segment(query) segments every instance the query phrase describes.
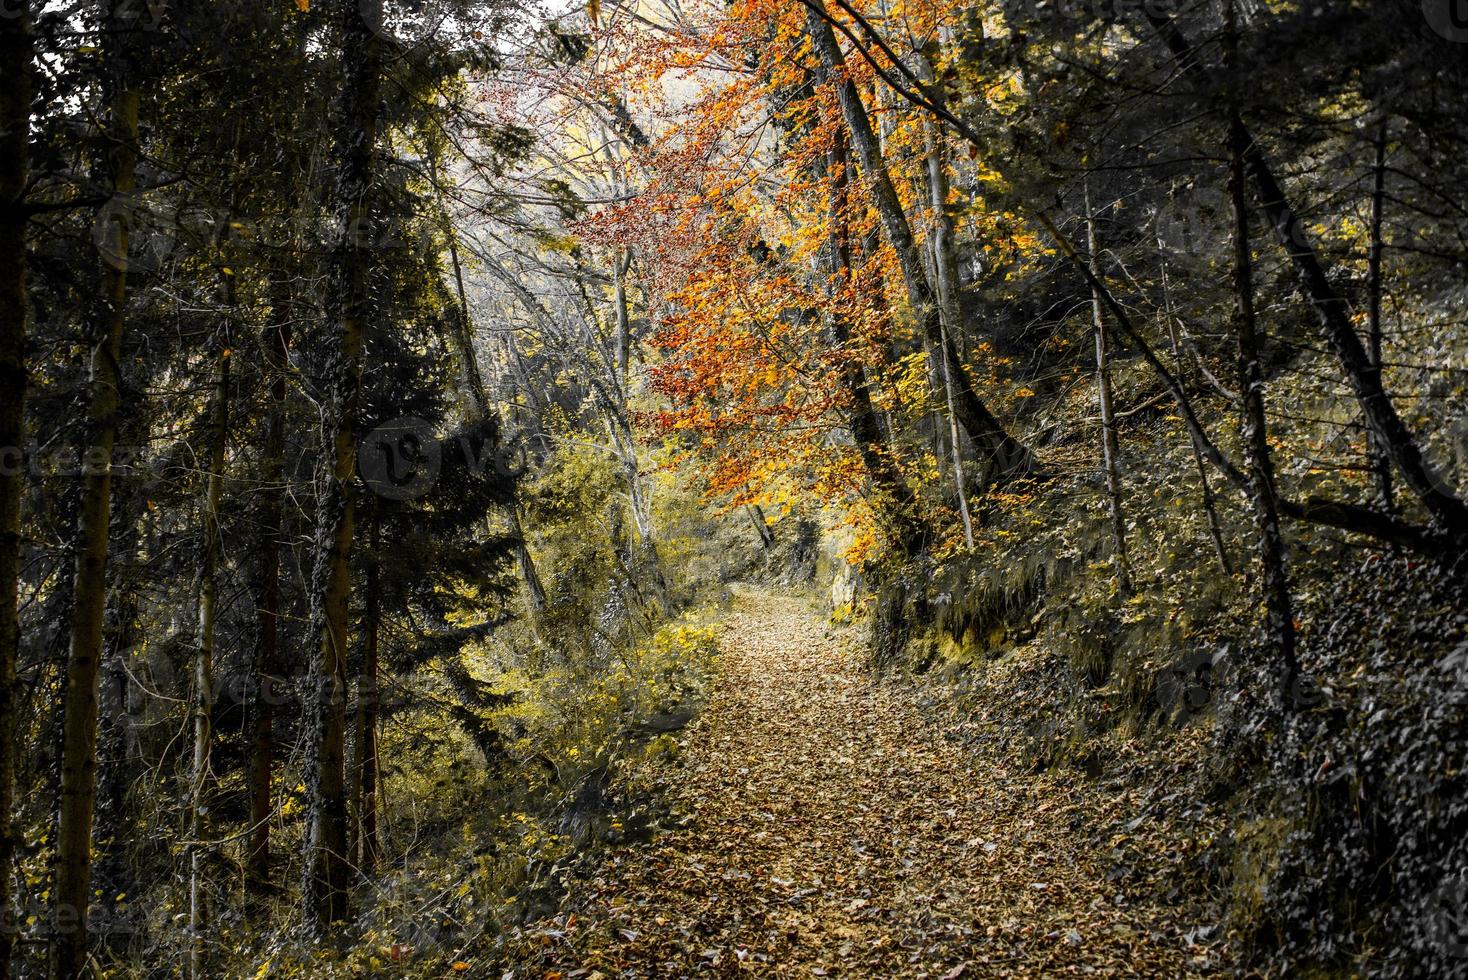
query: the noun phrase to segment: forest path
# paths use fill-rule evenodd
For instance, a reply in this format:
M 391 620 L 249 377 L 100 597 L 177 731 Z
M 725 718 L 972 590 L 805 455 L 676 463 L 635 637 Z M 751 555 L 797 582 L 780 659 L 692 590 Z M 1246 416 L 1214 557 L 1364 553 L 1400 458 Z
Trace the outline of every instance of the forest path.
M 512 972 L 515 977 L 680 977 L 694 975 L 913 977 L 1188 976 L 1207 965 L 1161 897 L 1122 894 L 1119 884 L 1107 881 L 1098 844 L 1073 831 L 1076 800 L 1055 800 L 1054 786 L 949 743 L 904 687 L 875 677 L 859 663 L 855 643 L 842 643 L 801 599 L 744 592 L 723 626 L 720 682 L 707 710 L 687 732 L 688 751 L 675 783 L 694 817 L 688 826 L 609 854 L 532 956 Z

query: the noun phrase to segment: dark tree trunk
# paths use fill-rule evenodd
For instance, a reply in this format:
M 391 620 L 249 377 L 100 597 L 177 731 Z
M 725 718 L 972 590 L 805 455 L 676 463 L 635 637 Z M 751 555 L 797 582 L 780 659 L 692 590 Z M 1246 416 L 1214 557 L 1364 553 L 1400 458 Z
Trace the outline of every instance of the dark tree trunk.
M 893 460 L 884 437 L 873 402 L 867 376 L 859 360 L 850 350 L 850 326 L 845 317 L 837 312 L 830 317 L 829 326 L 831 345 L 838 356 L 845 390 L 848 397 L 847 424 L 859 454 L 879 496 L 887 503 L 887 513 L 883 516 L 893 543 L 904 557 L 914 557 L 921 548 L 922 535 L 916 512 L 917 502 Z M 852 256 L 848 218 L 851 205 L 849 198 L 849 164 L 844 137 L 839 129 L 832 140 L 828 155 L 830 241 L 828 247 L 829 270 L 834 288 L 844 282 L 849 289 L 852 277 Z
M 18 0 L 0 20 L 0 62 L 8 66 L 8 81 L 0 87 L 0 389 L 6 393 L 0 400 L 0 980 L 8 980 L 15 932 L 12 927 L 12 866 L 17 842 L 11 817 L 14 800 L 17 726 L 18 587 L 23 545 L 20 520 L 24 481 L 24 398 L 28 379 L 26 356 L 28 310 L 24 196 L 28 180 L 33 44 L 27 0 Z
M 614 255 L 612 264 L 613 270 L 614 305 L 616 332 L 616 361 L 618 380 L 625 399 L 628 383 L 632 342 L 630 317 L 626 285 L 626 275 L 630 267 L 631 251 L 619 248 Z
M 262 490 L 257 578 L 254 584 L 257 630 L 252 658 L 252 698 L 248 722 L 250 753 L 247 781 L 250 802 L 245 867 L 245 889 L 253 907 L 270 885 L 270 819 L 273 809 L 274 709 L 280 695 L 281 678 L 277 675 L 280 613 L 282 596 L 280 569 L 283 508 L 285 496 L 285 422 L 288 387 L 288 367 L 294 307 L 283 282 L 275 282 L 277 293 L 272 312 L 276 322 L 268 331 L 266 360 L 272 372 L 265 438 L 261 466 Z
M 1382 324 L 1381 320 L 1383 292 L 1382 269 L 1383 245 L 1382 235 L 1385 189 L 1387 128 L 1384 121 L 1378 131 L 1375 142 L 1368 259 L 1368 356 L 1371 365 L 1379 374 L 1382 368 Z M 1393 493 L 1390 453 L 1381 445 L 1375 429 L 1367 425 L 1367 440 L 1371 467 L 1375 483 L 1379 506 L 1388 514 L 1395 512 Z
M 338 0 L 341 61 L 345 72 L 334 156 L 337 167 L 332 203 L 339 237 L 331 255 L 327 311 L 335 335 L 322 414 L 323 466 L 318 488 L 318 515 L 315 540 L 316 561 L 312 584 L 312 625 L 316 640 L 306 732 L 307 817 L 301 902 L 303 917 L 312 928 L 345 919 L 350 871 L 347 851 L 347 808 L 345 770 L 348 614 L 354 505 L 352 489 L 356 459 L 355 429 L 360 393 L 365 322 L 370 307 L 369 274 L 372 266 L 369 199 L 373 177 L 373 156 L 377 138 L 380 82 L 376 30 L 381 24 L 380 3 Z
M 203 512 L 197 637 L 194 658 L 192 707 L 194 740 L 189 811 L 191 836 L 189 882 L 190 910 L 190 975 L 197 979 L 204 974 L 203 930 L 208 916 L 203 878 L 206 852 L 205 838 L 209 831 L 208 800 L 211 777 L 210 764 L 213 736 L 212 714 L 214 651 L 218 609 L 217 573 L 221 551 L 220 514 L 228 423 L 231 351 L 226 345 L 218 354 L 214 396 L 210 416 L 210 440 Z
M 757 504 L 750 504 L 745 506 L 745 510 L 750 519 L 751 523 L 758 535 L 763 549 L 768 550 L 774 546 L 775 538 L 762 510 Z
M 76 556 L 66 688 L 64 698 L 60 803 L 58 817 L 54 914 L 59 927 L 53 945 L 54 975 L 61 980 L 83 975 L 90 939 L 85 917 L 90 897 L 91 841 L 95 807 L 98 691 L 106 590 L 106 569 L 112 494 L 112 467 L 120 402 L 120 357 L 126 314 L 129 233 L 127 211 L 134 186 L 137 151 L 139 95 L 126 52 L 116 50 L 117 38 L 127 35 L 128 25 L 117 22 L 118 10 L 110 10 L 106 37 L 112 49 L 107 59 L 105 149 L 99 153 L 98 182 L 114 196 L 100 215 L 99 284 L 90 318 L 89 433 L 76 542 Z
M 109 550 L 108 591 L 104 620 L 103 653 L 99 693 L 97 801 L 94 821 L 92 887 L 103 922 L 115 922 L 121 913 L 116 897 L 132 890 L 132 871 L 127 860 L 132 840 L 129 789 L 137 779 L 135 728 L 128 712 L 129 666 L 140 638 L 139 599 L 145 587 L 143 572 L 145 566 L 140 547 L 146 511 L 147 488 L 137 473 L 129 473 L 114 490 Z M 149 435 L 145 412 L 136 384 L 129 384 L 124 400 L 127 409 L 120 414 L 119 435 L 130 446 L 144 445 Z M 105 949 L 119 938 L 115 931 L 98 930 L 98 946 Z

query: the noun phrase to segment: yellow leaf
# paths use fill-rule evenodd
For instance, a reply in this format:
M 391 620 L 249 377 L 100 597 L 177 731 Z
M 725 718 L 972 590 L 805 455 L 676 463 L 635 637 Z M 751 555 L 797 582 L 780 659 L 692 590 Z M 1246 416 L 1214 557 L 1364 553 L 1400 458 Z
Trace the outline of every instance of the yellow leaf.
M 296 0 L 296 5 L 299 11 L 304 12 L 309 11 L 309 0 Z

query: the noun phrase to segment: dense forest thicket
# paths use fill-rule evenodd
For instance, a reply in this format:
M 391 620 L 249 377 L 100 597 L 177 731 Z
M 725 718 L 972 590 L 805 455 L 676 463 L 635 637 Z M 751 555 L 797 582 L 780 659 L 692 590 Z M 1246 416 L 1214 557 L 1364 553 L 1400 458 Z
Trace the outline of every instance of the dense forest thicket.
M 519 976 L 524 925 L 554 912 L 598 851 L 647 840 L 678 820 L 655 777 L 717 680 L 719 608 L 739 581 L 821 596 L 824 614 L 859 631 L 885 684 L 921 684 L 969 737 L 1027 769 L 1148 791 L 1146 806 L 1110 839 L 1123 879 L 1143 821 L 1184 842 L 1169 887 L 1207 912 L 1241 973 L 1468 978 L 1468 195 L 1468 25 L 1454 0 L 718 0 L 607 0 L 546 9 L 492 0 L 5 1 L 0 23 L 0 976 Z

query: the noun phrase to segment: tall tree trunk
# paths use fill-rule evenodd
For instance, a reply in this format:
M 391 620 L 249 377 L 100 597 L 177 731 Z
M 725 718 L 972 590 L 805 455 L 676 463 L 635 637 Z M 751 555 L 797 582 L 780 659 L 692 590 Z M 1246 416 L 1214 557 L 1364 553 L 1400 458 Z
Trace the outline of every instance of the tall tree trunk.
M 967 548 L 974 548 L 973 524 L 969 506 L 959 422 L 957 417 L 955 375 L 957 368 L 949 353 L 956 348 L 953 338 L 962 338 L 961 282 L 959 278 L 955 250 L 956 231 L 947 202 L 949 188 L 946 171 L 945 134 L 940 122 L 926 118 L 924 126 L 927 143 L 927 183 L 933 222 L 930 241 L 940 314 L 940 327 L 942 338 L 940 361 L 948 423 L 955 487 Z M 932 76 L 925 57 L 923 63 L 926 74 Z
M 611 262 L 612 270 L 614 327 L 613 349 L 615 382 L 624 411 L 630 396 L 629 382 L 632 347 L 631 323 L 626 278 L 631 266 L 632 252 L 630 248 L 619 245 L 612 250 Z M 619 157 L 620 147 L 607 131 L 603 149 L 608 169 L 608 179 L 613 192 L 618 195 L 626 195 L 628 190 L 623 179 L 623 160 Z
M 28 378 L 26 353 L 28 315 L 25 193 L 29 171 L 29 144 L 34 48 L 27 0 L 19 0 L 0 20 L 0 63 L 10 66 L 9 81 L 0 87 L 0 385 L 6 395 L 0 401 L 0 980 L 8 980 L 15 932 L 11 927 L 12 875 L 17 839 L 11 817 L 14 800 L 18 703 L 16 677 L 19 641 L 18 595 L 22 548 L 21 501 L 24 490 L 24 402 Z
M 355 429 L 360 393 L 365 322 L 370 306 L 371 243 L 365 234 L 372 220 L 369 203 L 378 126 L 379 58 L 375 32 L 382 25 L 379 0 L 339 0 L 341 63 L 345 70 L 334 156 L 338 167 L 332 201 L 339 237 L 331 255 L 327 315 L 336 335 L 321 422 L 325 457 L 319 490 L 312 594 L 312 628 L 317 637 L 307 729 L 307 830 L 304 842 L 302 916 L 313 929 L 346 918 L 350 872 L 346 844 L 345 751 L 348 614 L 354 507 L 352 489 L 356 459 Z
M 950 430 L 949 435 L 955 489 L 959 505 L 966 546 L 971 551 L 974 547 L 973 524 L 968 499 L 963 459 L 961 435 L 955 405 L 955 387 L 954 376 L 956 368 L 952 361 L 947 322 L 941 322 L 940 326 L 943 342 L 941 346 L 941 366 L 946 407 Z
M 814 51 L 834 85 L 849 137 L 857 155 L 863 176 L 888 239 L 898 257 L 910 303 L 924 337 L 933 351 L 947 348 L 936 298 L 923 265 L 920 251 L 881 154 L 881 148 L 856 85 L 848 78 L 841 49 L 827 20 L 821 0 L 807 0 L 807 27 Z M 1030 451 L 1010 435 L 982 402 L 962 368 L 963 361 L 954 350 L 947 350 L 949 361 L 957 367 L 957 414 L 959 423 L 984 459 L 991 479 L 1005 479 L 1030 473 L 1035 466 Z M 942 398 L 944 392 L 934 391 L 935 397 Z
M 1130 596 L 1133 589 L 1128 561 L 1125 520 L 1121 492 L 1118 461 L 1119 449 L 1113 407 L 1106 325 L 1104 315 L 1104 302 L 1099 288 L 1092 286 L 1092 318 L 1097 377 L 1097 397 L 1101 421 L 1101 448 L 1113 538 L 1113 561 L 1118 592 L 1123 597 Z M 1093 282 L 1101 282 L 1098 241 L 1088 185 L 1085 196 L 1088 260 Z
M 527 541 L 523 525 L 520 520 L 518 502 L 513 502 L 504 508 L 506 528 L 513 542 L 516 559 L 522 582 L 525 586 L 527 599 L 532 611 L 536 613 L 542 612 L 546 605 L 546 594 Z
M 257 628 L 251 668 L 252 697 L 248 721 L 250 753 L 247 781 L 250 802 L 245 867 L 246 907 L 256 906 L 270 884 L 270 818 L 273 811 L 272 775 L 274 759 L 274 709 L 280 694 L 278 671 L 279 620 L 282 595 L 280 569 L 283 510 L 285 495 L 285 419 L 288 388 L 288 368 L 294 306 L 284 280 L 271 284 L 277 292 L 271 308 L 274 325 L 268 329 L 266 361 L 272 373 L 265 439 L 261 463 L 262 490 L 257 575 L 254 585 Z
M 228 405 L 231 352 L 226 345 L 218 354 L 215 390 L 210 419 L 210 442 L 203 514 L 197 638 L 193 669 L 193 690 L 192 705 L 194 744 L 189 811 L 190 821 L 190 975 L 196 979 L 204 975 L 203 930 L 208 916 L 203 878 L 206 853 L 205 838 L 209 831 L 208 796 L 211 779 L 213 668 L 218 602 L 217 572 L 221 547 L 219 519 L 228 424 Z
M 91 841 L 95 805 L 98 683 L 102 643 L 114 452 L 120 401 L 120 360 L 126 313 L 129 233 L 126 213 L 134 186 L 137 149 L 139 93 L 126 52 L 114 50 L 104 61 L 108 65 L 105 146 L 98 168 L 100 183 L 112 193 L 115 211 L 101 211 L 98 295 L 90 313 L 92 346 L 89 383 L 89 432 L 76 543 L 76 562 L 64 708 L 60 803 L 56 843 L 55 921 L 59 926 L 53 947 L 54 974 L 60 980 L 70 980 L 84 972 L 89 944 L 86 916 L 90 895 Z M 107 43 L 115 46 L 128 29 L 113 8 L 108 17 Z
M 1298 673 L 1292 605 L 1287 575 L 1286 559 L 1272 459 L 1268 443 L 1263 388 L 1263 373 L 1257 337 L 1252 280 L 1252 263 L 1245 184 L 1245 156 L 1249 138 L 1235 109 L 1231 113 L 1229 135 L 1231 153 L 1229 190 L 1234 217 L 1234 253 L 1233 274 L 1236 305 L 1233 318 L 1238 352 L 1238 380 L 1243 418 L 1243 444 L 1260 561 L 1268 632 L 1282 665 L 1282 705 L 1289 710 Z
M 379 770 L 377 747 L 377 731 L 380 706 L 378 669 L 381 614 L 380 549 L 380 517 L 375 507 L 371 517 L 366 568 L 365 604 L 363 620 L 363 660 L 358 685 L 357 739 L 359 772 L 356 780 L 357 796 L 355 809 L 359 829 L 357 866 L 360 874 L 369 875 L 374 871 L 380 852 L 378 828 L 378 792 Z
M 1404 485 L 1417 497 L 1437 525 L 1459 548 L 1468 545 L 1468 506 L 1433 473 L 1420 445 L 1383 389 L 1380 368 L 1373 364 L 1350 320 L 1347 302 L 1332 283 L 1321 258 L 1278 181 L 1261 145 L 1240 121 L 1244 144 L 1242 152 L 1246 172 L 1265 216 L 1294 267 L 1316 313 L 1325 341 L 1334 351 L 1371 431 L 1401 473 Z M 1147 15 L 1183 70 L 1202 87 L 1207 85 L 1206 71 L 1196 59 L 1193 48 L 1171 17 L 1162 11 L 1149 9 Z
M 1370 239 L 1368 255 L 1368 355 L 1371 365 L 1379 374 L 1382 369 L 1382 325 L 1381 321 L 1383 290 L 1382 273 L 1383 242 L 1382 235 L 1385 190 L 1387 123 L 1383 121 L 1376 136 L 1374 146 L 1373 189 L 1370 220 Z M 1395 512 L 1390 454 L 1381 444 L 1375 429 L 1368 424 L 1367 441 L 1371 467 L 1375 483 L 1379 506 L 1387 513 Z
M 138 619 L 144 564 L 140 549 L 146 510 L 147 487 L 137 473 L 129 473 L 114 489 L 109 549 L 108 596 L 105 606 L 99 701 L 97 762 L 98 778 L 93 834 L 92 892 L 96 897 L 98 948 L 105 953 L 121 935 L 104 927 L 119 920 L 118 895 L 131 891 L 133 874 L 127 858 L 133 836 L 128 792 L 135 779 L 136 740 L 132 717 L 128 713 L 129 670 L 133 653 L 141 637 Z M 128 446 L 144 446 L 148 438 L 147 411 L 130 384 L 120 413 L 118 436 Z

